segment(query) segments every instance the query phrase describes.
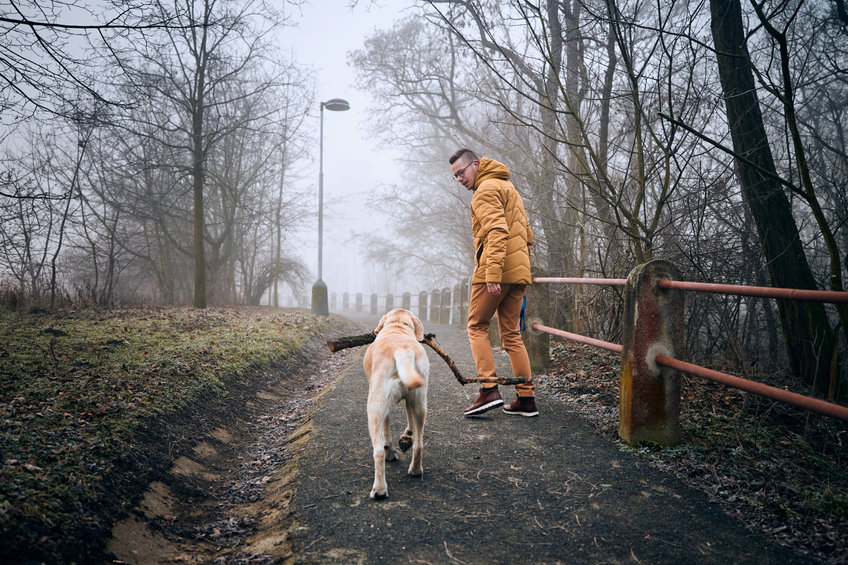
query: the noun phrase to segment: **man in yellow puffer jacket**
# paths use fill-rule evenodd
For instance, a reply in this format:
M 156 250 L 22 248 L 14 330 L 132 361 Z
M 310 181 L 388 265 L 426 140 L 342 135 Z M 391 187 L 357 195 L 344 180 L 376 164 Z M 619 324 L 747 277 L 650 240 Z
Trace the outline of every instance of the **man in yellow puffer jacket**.
M 462 148 L 449 158 L 454 178 L 474 193 L 471 203 L 471 215 L 475 252 L 475 262 L 468 316 L 468 334 L 479 377 L 496 377 L 495 363 L 488 331 L 491 319 L 497 313 L 501 341 L 509 356 L 514 376 L 531 378 L 529 358 L 520 334 L 520 316 L 526 285 L 531 283 L 530 253 L 533 237 L 522 199 L 510 181 L 510 172 L 506 165 L 488 158 L 479 159 L 471 150 Z M 538 416 L 533 387 L 531 383 L 516 385 L 517 399 L 502 408 L 505 413 L 526 416 Z M 496 384 L 483 384 L 475 402 L 463 412 L 466 417 L 478 415 L 504 404 Z

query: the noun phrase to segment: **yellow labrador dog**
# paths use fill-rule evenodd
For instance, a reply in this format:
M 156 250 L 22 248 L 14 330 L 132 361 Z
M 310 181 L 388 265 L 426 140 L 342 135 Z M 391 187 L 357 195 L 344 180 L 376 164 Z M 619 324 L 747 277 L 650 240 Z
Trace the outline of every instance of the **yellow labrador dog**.
M 366 350 L 363 361 L 364 369 L 369 381 L 369 392 L 367 404 L 368 426 L 373 449 L 375 469 L 375 480 L 369 496 L 373 499 L 382 499 L 388 496 L 385 474 L 385 461 L 398 459 L 392 443 L 389 418 L 391 407 L 402 399 L 406 400 L 407 428 L 399 443 L 406 451 L 411 440 L 413 451 L 408 474 L 415 476 L 422 475 L 423 428 L 426 417 L 429 361 L 425 351 L 419 341 L 423 339 L 423 326 L 418 318 L 406 309 L 394 309 L 383 316 L 375 331 L 376 339 Z

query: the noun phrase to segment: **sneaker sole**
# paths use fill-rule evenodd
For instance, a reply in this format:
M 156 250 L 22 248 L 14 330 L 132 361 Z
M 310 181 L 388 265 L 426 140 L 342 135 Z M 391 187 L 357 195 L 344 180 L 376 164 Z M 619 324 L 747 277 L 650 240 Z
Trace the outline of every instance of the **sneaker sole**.
M 464 416 L 471 416 L 480 414 L 488 411 L 499 406 L 503 405 L 503 400 L 501 399 L 489 403 L 470 411 L 464 412 Z
M 526 417 L 535 417 L 539 415 L 539 411 L 533 412 L 524 412 L 512 411 L 508 411 L 504 408 L 503 412 L 510 415 L 518 415 Z

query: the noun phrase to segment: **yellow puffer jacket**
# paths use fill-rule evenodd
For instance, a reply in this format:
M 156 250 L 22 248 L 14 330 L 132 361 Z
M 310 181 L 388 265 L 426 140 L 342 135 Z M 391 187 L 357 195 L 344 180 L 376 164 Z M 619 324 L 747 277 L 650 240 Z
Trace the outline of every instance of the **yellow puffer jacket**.
M 533 242 L 533 237 L 522 199 L 509 179 L 510 171 L 506 165 L 488 158 L 481 158 L 471 203 L 472 230 L 476 255 L 472 283 L 531 284 L 530 247 Z

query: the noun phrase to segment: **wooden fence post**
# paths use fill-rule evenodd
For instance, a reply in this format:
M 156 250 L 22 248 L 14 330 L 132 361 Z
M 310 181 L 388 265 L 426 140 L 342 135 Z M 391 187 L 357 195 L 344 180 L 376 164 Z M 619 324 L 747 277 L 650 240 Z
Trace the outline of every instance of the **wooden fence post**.
M 383 313 L 387 313 L 390 311 L 394 309 L 394 298 L 393 294 L 389 293 L 386 297 L 385 306 L 385 312 Z
M 331 311 L 335 311 L 337 309 L 336 306 L 337 295 L 334 291 L 332 294 L 331 292 L 330 305 L 330 309 Z
M 402 308 L 411 311 L 411 295 L 409 292 L 405 292 L 402 296 Z
M 671 262 L 656 260 L 635 267 L 628 276 L 625 296 L 622 346 L 619 436 L 631 445 L 644 441 L 673 446 L 679 442 L 679 413 L 680 391 L 679 374 L 673 369 L 657 365 L 655 358 L 659 354 L 682 360 L 684 353 L 683 298 L 681 290 L 662 290 L 655 283 L 659 280 L 679 280 L 679 271 Z
M 377 314 L 377 307 L 378 297 L 376 293 L 372 293 L 370 297 L 370 314 L 375 315 Z
M 356 312 L 361 312 L 363 307 L 363 297 L 362 293 L 357 293 L 355 299 L 355 308 Z
M 426 291 L 421 291 L 418 296 L 418 318 L 422 321 L 428 321 L 427 312 L 427 300 L 428 296 Z
M 349 295 L 348 291 L 343 293 L 342 302 L 342 306 L 343 310 L 349 310 L 350 304 Z

